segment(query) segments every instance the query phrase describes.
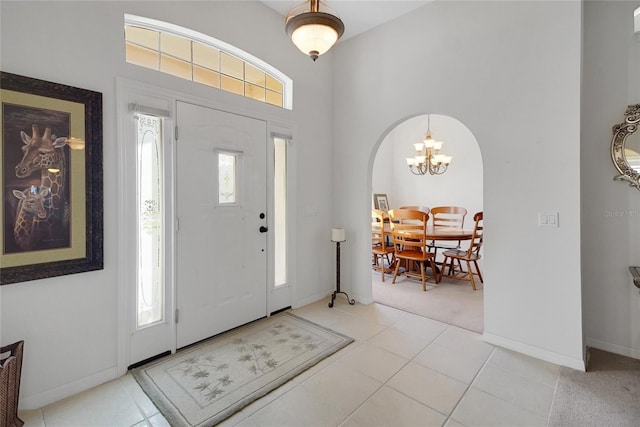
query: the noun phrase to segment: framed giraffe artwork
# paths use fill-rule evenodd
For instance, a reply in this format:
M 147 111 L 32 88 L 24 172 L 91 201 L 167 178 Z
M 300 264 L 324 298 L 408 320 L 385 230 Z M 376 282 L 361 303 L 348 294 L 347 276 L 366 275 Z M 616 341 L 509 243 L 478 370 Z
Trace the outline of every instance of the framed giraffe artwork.
M 0 230 L 0 286 L 8 284 L 103 269 L 103 176 L 102 153 L 102 93 L 4 72 L 0 72 L 0 101 L 1 107 L 0 130 L 0 189 L 0 215 L 2 226 Z

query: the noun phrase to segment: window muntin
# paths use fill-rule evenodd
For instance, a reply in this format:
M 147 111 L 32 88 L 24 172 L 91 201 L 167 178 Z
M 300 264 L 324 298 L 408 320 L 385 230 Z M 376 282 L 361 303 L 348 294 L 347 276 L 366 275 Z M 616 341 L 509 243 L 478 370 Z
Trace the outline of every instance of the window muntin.
M 237 48 L 200 33 L 171 24 L 125 14 L 125 50 L 127 62 L 167 73 L 175 76 L 283 108 L 291 109 L 292 99 L 291 91 L 292 80 L 262 61 Z

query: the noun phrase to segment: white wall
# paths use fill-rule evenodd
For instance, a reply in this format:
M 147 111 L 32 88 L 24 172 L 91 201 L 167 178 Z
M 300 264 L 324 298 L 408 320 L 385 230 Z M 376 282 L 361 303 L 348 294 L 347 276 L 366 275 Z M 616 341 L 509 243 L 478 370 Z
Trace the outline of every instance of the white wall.
M 433 138 L 444 142 L 441 153 L 453 156 L 453 161 L 445 173 L 441 175 L 413 175 L 406 164 L 406 157 L 412 157 L 416 154 L 412 144 L 423 141 L 428 125 L 427 116 L 422 114 L 402 122 L 388 133 L 378 148 L 375 158 L 372 175 L 372 193 L 386 193 L 390 204 L 390 209 L 412 204 L 431 208 L 437 206 L 461 206 L 467 208 L 468 214 L 465 225 L 471 227 L 473 214 L 483 210 L 483 177 L 482 158 L 478 144 L 468 128 L 454 118 L 437 114 L 430 114 L 430 127 Z
M 372 167 L 377 147 L 394 126 L 417 113 L 431 111 L 457 118 L 469 128 L 479 143 L 483 159 L 484 204 L 486 236 L 484 251 L 484 272 L 488 285 L 485 289 L 485 340 L 568 366 L 584 370 L 582 328 L 580 246 L 580 120 L 581 2 L 498 2 L 435 2 L 337 46 L 334 55 L 335 185 L 334 219 L 344 224 L 354 235 L 344 252 L 343 286 L 360 301 L 372 300 L 369 264 L 369 218 Z M 542 228 L 537 225 L 537 211 L 557 211 L 560 215 L 560 228 Z
M 582 211 L 583 305 L 586 345 L 640 359 L 640 294 L 632 284 L 628 266 L 640 264 L 640 192 L 621 182 L 614 182 L 613 177 L 618 173 L 611 160 L 610 147 L 613 125 L 623 122 L 627 105 L 640 103 L 640 39 L 634 38 L 633 11 L 640 6 L 640 0 L 624 2 L 587 1 L 584 8 L 584 42 L 581 171 L 582 187 Z
M 285 35 L 282 17 L 258 2 L 168 2 L 82 1 L 4 2 L 0 3 L 0 62 L 3 71 L 93 90 L 103 93 L 104 205 L 104 270 L 9 285 L 0 287 L 0 342 L 4 345 L 24 338 L 25 346 L 20 405 L 26 409 L 40 406 L 115 377 L 117 372 L 118 328 L 118 234 L 116 123 L 116 77 L 120 76 L 212 100 L 222 107 L 241 108 L 294 126 L 294 139 L 299 157 L 298 173 L 297 246 L 306 250 L 298 258 L 299 275 L 294 306 L 310 302 L 327 295 L 334 285 L 333 248 L 329 240 L 332 206 L 331 170 L 332 140 L 332 53 L 325 55 L 315 63 L 300 53 Z M 286 111 L 125 63 L 123 44 L 123 13 L 128 13 L 166 21 L 202 32 L 236 46 L 266 61 L 294 80 L 294 111 Z M 312 245 L 308 242 L 327 242 Z

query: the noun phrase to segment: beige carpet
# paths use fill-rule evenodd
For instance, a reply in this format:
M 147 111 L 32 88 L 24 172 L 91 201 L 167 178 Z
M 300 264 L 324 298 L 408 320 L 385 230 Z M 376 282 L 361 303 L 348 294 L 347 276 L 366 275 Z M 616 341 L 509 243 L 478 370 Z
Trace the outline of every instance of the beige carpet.
M 482 284 L 477 285 L 478 290 L 473 291 L 469 282 L 444 278 L 440 284 L 436 285 L 432 282 L 428 282 L 427 293 L 423 291 L 419 281 L 399 276 L 395 284 L 392 284 L 392 275 L 385 275 L 385 283 L 380 282 L 380 273 L 373 272 L 373 297 L 376 302 L 469 330 L 482 334 L 484 326 L 483 293 Z
M 595 349 L 590 349 L 590 358 L 587 373 L 567 368 L 562 368 L 550 414 L 548 425 L 562 427 L 599 427 L 604 426 L 627 427 L 635 427 L 640 426 L 640 360 L 629 358 Z
M 288 313 L 282 313 L 233 330 L 133 370 L 133 375 L 145 392 L 173 427 L 204 427 L 213 426 L 315 364 L 353 341 L 348 337 Z

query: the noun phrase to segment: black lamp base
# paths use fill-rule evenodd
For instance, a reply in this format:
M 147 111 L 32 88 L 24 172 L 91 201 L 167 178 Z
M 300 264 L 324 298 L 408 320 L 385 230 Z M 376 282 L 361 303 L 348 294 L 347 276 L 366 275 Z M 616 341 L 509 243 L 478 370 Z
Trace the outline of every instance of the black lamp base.
M 350 305 L 354 305 L 356 300 L 350 299 L 348 295 L 340 290 L 340 242 L 336 242 L 336 290 L 332 294 L 331 300 L 328 305 L 328 307 L 332 308 L 337 294 L 343 294 L 346 296 L 347 300 Z
M 345 295 L 350 305 L 354 305 L 355 304 L 355 300 L 353 299 L 349 299 L 349 297 L 347 294 L 347 293 L 339 291 L 334 291 L 331 298 L 331 303 L 330 301 L 328 305 L 331 309 L 333 307 L 336 296 L 340 293 Z

